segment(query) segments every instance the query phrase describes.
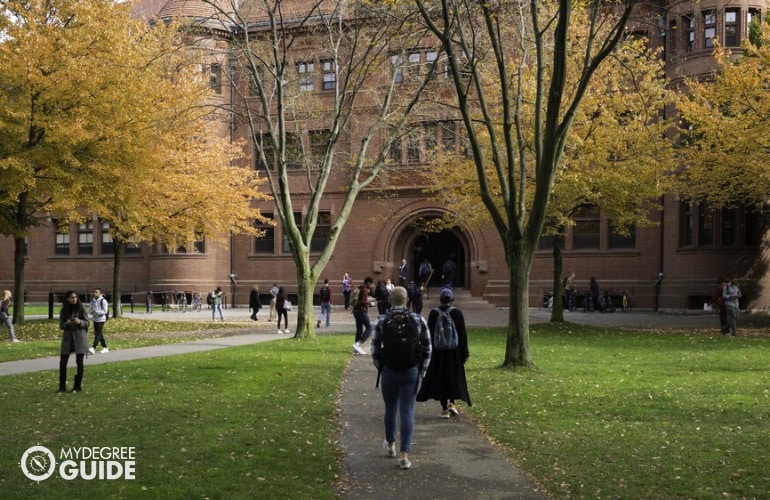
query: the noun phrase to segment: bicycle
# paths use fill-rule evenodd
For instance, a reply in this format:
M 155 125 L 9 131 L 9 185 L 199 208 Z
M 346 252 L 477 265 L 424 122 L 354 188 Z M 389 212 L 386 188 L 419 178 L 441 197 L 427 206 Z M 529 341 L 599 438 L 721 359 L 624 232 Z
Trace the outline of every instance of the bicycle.
M 177 292 L 176 294 L 178 309 L 184 313 L 186 312 L 187 308 L 187 301 L 186 294 L 183 290 L 182 292 Z
M 622 311 L 625 312 L 630 312 L 631 310 L 628 299 L 629 291 L 630 290 L 624 290 L 622 296 Z
M 589 291 L 585 296 L 583 307 L 583 311 L 586 312 L 594 312 L 595 310 L 594 297 Z
M 611 299 L 609 290 L 605 290 L 601 299 L 599 307 L 600 312 L 611 312 L 611 313 L 615 312 L 615 306 Z
M 192 294 L 191 309 L 192 310 L 200 313 L 202 306 L 201 296 L 199 292 L 195 292 Z

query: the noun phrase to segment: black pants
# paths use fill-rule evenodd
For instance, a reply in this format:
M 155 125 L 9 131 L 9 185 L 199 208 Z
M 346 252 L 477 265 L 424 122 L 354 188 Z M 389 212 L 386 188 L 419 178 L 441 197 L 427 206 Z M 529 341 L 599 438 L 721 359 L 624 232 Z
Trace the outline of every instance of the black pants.
M 84 360 L 85 354 L 76 354 L 76 361 L 77 369 L 74 386 L 74 390 L 80 390 L 84 371 Z M 60 380 L 59 389 L 64 390 L 66 386 L 67 372 L 67 366 L 69 358 L 69 354 L 65 355 L 60 355 L 60 365 L 59 370 Z
M 94 335 L 93 348 L 96 348 L 100 342 L 103 349 L 107 347 L 103 334 L 103 330 L 104 328 L 105 322 L 94 322 Z

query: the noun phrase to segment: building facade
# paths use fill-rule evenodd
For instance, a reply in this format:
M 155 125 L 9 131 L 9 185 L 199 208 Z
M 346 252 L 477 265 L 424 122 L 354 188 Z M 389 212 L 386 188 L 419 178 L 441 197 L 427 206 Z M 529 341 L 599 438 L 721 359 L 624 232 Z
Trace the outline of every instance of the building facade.
M 598 211 L 586 206 L 566 231 L 562 255 L 564 274 L 575 272 L 576 289 L 586 291 L 590 277 L 595 277 L 601 288 L 618 293 L 626 289 L 633 308 L 670 310 L 703 309 L 719 276 L 739 276 L 744 284 L 744 308 L 767 309 L 770 305 L 763 292 L 768 283 L 767 224 L 765 213 L 741 209 L 715 210 L 668 196 L 661 200 L 663 209 L 652 214 L 657 226 L 633 229 L 630 236 L 615 234 L 608 220 Z M 466 231 L 457 228 L 426 234 L 420 230 L 425 221 L 442 217 L 448 210 L 427 197 L 418 181 L 404 182 L 410 172 L 430 167 L 421 144 L 403 143 L 396 151 L 406 177 L 392 178 L 386 173 L 356 201 L 355 213 L 370 215 L 349 217 L 333 256 L 323 275 L 339 293 L 344 272 L 360 283 L 365 276 L 396 282 L 400 260 L 407 259 L 414 280 L 420 263 L 427 258 L 436 270 L 430 285 L 439 285 L 441 265 L 452 256 L 458 269 L 454 285 L 498 305 L 507 305 L 507 274 L 503 247 L 494 228 Z M 128 248 L 122 266 L 122 294 L 142 304 L 149 292 L 157 304 L 160 293 L 206 291 L 221 286 L 228 294 L 228 303 L 246 304 L 252 285 L 259 285 L 264 294 L 274 282 L 296 290 L 296 272 L 282 227 L 264 225 L 265 236 L 259 239 L 234 235 L 226 249 L 204 241 L 171 250 L 160 245 L 141 245 Z M 642 2 L 639 7 L 642 16 L 628 30 L 649 39 L 651 45 L 665 48 L 666 70 L 674 85 L 679 85 L 685 77 L 707 75 L 715 68 L 711 55 L 714 39 L 737 50 L 752 20 L 766 15 L 769 2 L 762 0 L 731 2 L 705 0 L 673 2 Z M 27 241 L 25 282 L 28 302 L 44 302 L 49 293 L 71 288 L 86 291 L 94 287 L 111 288 L 113 268 L 112 243 L 107 226 L 96 217 L 63 231 L 54 223 L 33 229 Z M 530 304 L 535 307 L 553 288 L 552 239 L 543 237 L 531 271 Z M 182 16 L 203 18 L 212 14 L 202 1 L 142 2 L 140 16 Z M 342 203 L 344 185 L 328 190 L 319 216 L 315 244 L 322 244 Z M 236 98 L 220 73 L 227 70 L 226 59 L 214 61 L 207 69 L 217 99 L 224 105 Z M 12 239 L 0 238 L 0 286 L 8 288 L 13 285 Z M 211 48 L 226 56 L 229 51 L 227 30 L 213 27 L 202 35 Z M 308 91 L 323 93 L 328 86 L 321 61 L 312 61 L 314 70 L 307 74 Z M 460 133 L 441 126 L 429 129 L 437 144 L 446 144 Z M 275 218 L 275 206 L 270 202 L 258 202 L 264 216 Z M 243 168 L 261 168 L 253 149 Z M 303 217 L 302 196 L 297 196 L 295 219 Z

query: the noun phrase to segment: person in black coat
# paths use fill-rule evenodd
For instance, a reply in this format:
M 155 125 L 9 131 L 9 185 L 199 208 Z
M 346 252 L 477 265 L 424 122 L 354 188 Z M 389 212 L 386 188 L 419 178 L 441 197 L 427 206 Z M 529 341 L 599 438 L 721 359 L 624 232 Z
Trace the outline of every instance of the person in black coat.
M 446 288 L 441 290 L 439 297 L 441 305 L 430 312 L 428 320 L 428 324 L 434 346 L 431 362 L 417 397 L 417 401 L 424 402 L 430 399 L 438 400 L 443 408 L 440 417 L 447 419 L 460 414 L 454 401 L 461 400 L 471 406 L 472 404 L 468 391 L 464 366 L 469 357 L 467 334 L 463 314 L 459 309 L 454 308 L 448 313 L 454 322 L 458 337 L 458 345 L 456 349 L 450 350 L 435 350 L 434 330 L 439 318 L 439 311 L 446 312 L 451 306 L 453 299 L 453 293 L 450 289 Z
M 258 285 L 254 285 L 250 293 L 249 300 L 249 307 L 252 311 L 250 318 L 255 321 L 259 321 L 257 315 L 261 307 Z

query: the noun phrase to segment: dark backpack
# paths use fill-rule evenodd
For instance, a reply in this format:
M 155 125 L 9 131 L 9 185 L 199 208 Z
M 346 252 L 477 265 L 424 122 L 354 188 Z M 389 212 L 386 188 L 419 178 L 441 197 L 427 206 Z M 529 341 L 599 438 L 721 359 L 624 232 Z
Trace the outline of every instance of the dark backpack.
M 355 309 L 356 308 L 358 307 L 359 303 L 360 288 L 355 288 L 352 293 L 351 297 L 350 302 L 351 307 Z
M 459 344 L 458 333 L 454 321 L 449 313 L 455 308 L 450 306 L 445 312 L 438 308 L 433 309 L 439 314 L 433 332 L 433 343 L 435 350 L 439 351 L 452 350 L 456 349 Z
M 330 300 L 330 290 L 328 286 L 323 286 L 320 290 L 319 295 L 320 299 L 322 302 L 326 302 Z
M 382 351 L 381 360 L 383 365 L 392 369 L 402 370 L 410 368 L 420 363 L 422 352 L 422 347 L 420 343 L 420 329 L 416 319 L 406 311 L 395 311 L 386 316 L 383 322 Z

